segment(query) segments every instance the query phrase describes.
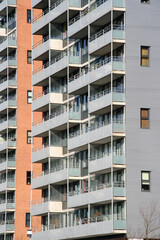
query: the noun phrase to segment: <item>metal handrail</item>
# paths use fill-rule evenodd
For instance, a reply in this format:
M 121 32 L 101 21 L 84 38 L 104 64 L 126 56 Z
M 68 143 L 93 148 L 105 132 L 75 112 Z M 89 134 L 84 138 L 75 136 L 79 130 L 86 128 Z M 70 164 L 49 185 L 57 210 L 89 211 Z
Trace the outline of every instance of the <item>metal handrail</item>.
M 110 25 L 108 26 L 107 26 L 103 29 L 99 31 L 90 37 L 90 42 L 91 42 L 103 35 L 108 32 L 111 31 L 111 25 Z M 113 26 L 113 30 L 119 30 L 124 31 L 124 25 L 118 25 L 114 24 Z
M 46 90 L 38 94 L 35 95 L 35 97 L 34 95 L 32 99 L 33 101 L 38 99 L 39 98 L 43 97 L 43 96 L 48 94 L 49 93 L 49 89 L 47 90 Z
M 111 93 L 111 88 L 109 88 L 105 90 L 97 93 L 91 96 L 89 100 L 89 101 L 93 101 L 102 97 L 110 93 Z M 113 87 L 113 93 L 122 93 L 120 94 L 124 93 L 124 89 L 120 89 L 120 90 L 115 87 L 114 89 Z
M 64 108 L 60 110 L 51 114 L 50 116 L 48 115 L 45 117 L 33 122 L 32 125 L 33 126 L 35 126 L 39 124 L 44 123 L 44 122 L 49 120 L 60 115 L 65 113 L 67 110 L 67 108 Z
M 39 14 L 34 18 L 33 17 L 32 23 L 34 23 L 49 12 L 58 6 L 64 1 L 66 0 L 58 0 L 58 1 L 51 5 L 51 7 L 46 9 L 41 13 Z
M 100 67 L 105 65 L 106 64 L 110 63 L 111 61 L 111 57 L 109 57 L 105 59 L 100 61 L 99 62 L 94 64 L 94 65 L 89 68 L 88 68 L 84 71 L 80 73 L 75 74 L 75 75 L 70 77 L 69 79 L 69 83 L 75 80 L 80 78 L 81 76 L 85 75 L 94 70 L 95 70 Z M 113 61 L 120 61 L 124 62 L 125 60 L 125 58 L 120 56 L 114 56 L 113 59 Z
M 92 4 L 90 8 L 88 7 L 81 11 L 80 14 L 79 14 L 75 17 L 70 20 L 68 24 L 69 26 L 76 22 L 81 18 L 86 15 L 90 12 L 91 12 L 101 5 L 105 2 L 109 0 L 100 0 Z
M 49 146 L 49 142 L 46 143 L 36 147 L 32 148 L 32 152 L 37 152 L 35 151 L 41 150 Z
M 111 124 L 111 119 L 109 119 L 105 121 L 98 123 L 100 122 L 94 122 L 94 124 L 91 124 L 90 128 L 88 127 L 87 129 L 83 130 L 79 130 L 75 132 L 69 134 L 69 137 L 70 139 L 81 135 L 82 134 L 90 132 L 88 131 L 93 131 L 100 128 L 105 126 Z M 113 124 L 123 124 L 123 120 L 113 120 Z
M 45 37 L 44 38 L 33 45 L 32 48 L 33 49 L 37 48 L 38 46 L 49 40 L 49 35 L 48 35 Z
M 77 217 L 77 219 L 75 219 L 71 222 L 65 221 L 65 223 L 54 224 L 46 225 L 42 225 L 41 227 L 33 228 L 32 227 L 32 231 L 35 233 L 36 232 L 46 231 L 56 229 L 54 230 L 61 228 L 71 227 L 80 225 L 96 223 L 106 221 L 111 221 L 112 219 L 112 215 L 99 215 L 99 216 L 88 218 L 81 218 Z M 113 219 L 116 220 L 121 220 L 125 221 L 126 219 L 127 218 L 123 215 L 119 214 L 113 214 Z
M 89 100 L 89 101 L 93 101 L 102 97 L 105 95 L 106 95 L 110 93 L 111 93 L 111 88 L 109 88 L 105 90 L 97 93 L 91 96 Z
M 67 51 L 63 51 L 65 52 L 61 52 L 61 54 L 60 54 L 56 57 L 51 59 L 51 61 L 49 61 L 44 64 L 43 65 L 32 72 L 32 75 L 34 75 L 38 73 L 44 69 L 45 69 L 51 65 L 59 61 L 65 57 L 66 55 L 67 57 Z

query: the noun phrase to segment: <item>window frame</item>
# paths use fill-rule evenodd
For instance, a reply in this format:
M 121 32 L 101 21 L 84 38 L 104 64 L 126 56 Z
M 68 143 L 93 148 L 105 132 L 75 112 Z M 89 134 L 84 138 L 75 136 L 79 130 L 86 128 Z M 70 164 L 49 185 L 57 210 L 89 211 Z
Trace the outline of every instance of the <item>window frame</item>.
M 144 46 L 144 45 L 140 47 L 140 66 L 143 67 L 149 67 L 150 65 L 150 46 Z M 148 59 L 148 65 L 144 65 L 143 66 L 142 61 L 144 58 L 147 59 Z M 148 51 L 148 55 L 142 55 L 142 49 L 147 49 Z
M 151 191 L 151 187 L 150 186 L 151 186 L 151 181 L 150 180 L 151 180 L 151 176 L 150 176 L 151 173 L 150 171 L 145 171 L 143 170 L 143 171 L 141 171 L 141 192 L 150 192 Z M 148 190 L 144 190 L 142 186 L 146 184 L 143 184 L 143 182 L 145 182 L 145 181 L 148 182 L 149 188 Z M 142 176 L 143 176 L 143 173 L 147 173 L 149 175 L 149 180 L 143 180 L 143 177 Z M 147 185 L 147 184 L 146 185 Z
M 27 9 L 27 23 L 31 23 L 32 22 L 31 9 Z M 28 14 L 29 13 L 31 14 Z
M 31 185 L 31 171 L 27 171 L 26 174 L 26 185 Z M 28 175 L 29 173 L 29 177 Z
M 27 144 L 32 144 L 32 131 L 31 130 L 27 130 Z M 31 133 L 31 136 L 29 136 L 29 133 Z M 29 140 L 30 138 L 30 142 Z
M 27 50 L 27 64 L 32 64 L 32 50 Z
M 30 227 L 30 213 L 26 213 L 25 225 L 26 227 Z M 28 218 L 29 216 L 29 220 Z
M 28 104 L 32 104 L 32 90 L 27 90 L 27 102 Z M 31 102 L 29 101 L 31 98 Z M 31 92 L 31 96 L 30 94 Z
M 140 108 L 140 128 L 143 129 L 150 129 L 150 108 Z M 142 120 L 148 120 L 148 127 L 142 127 Z M 143 110 L 147 110 L 148 112 L 148 117 L 142 117 L 142 112 Z

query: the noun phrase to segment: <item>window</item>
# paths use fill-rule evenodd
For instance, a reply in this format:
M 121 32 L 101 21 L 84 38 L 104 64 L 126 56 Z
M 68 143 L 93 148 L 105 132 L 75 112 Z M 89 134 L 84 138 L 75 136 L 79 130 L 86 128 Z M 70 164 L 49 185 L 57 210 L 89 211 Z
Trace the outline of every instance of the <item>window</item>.
M 26 213 L 26 227 L 30 227 L 30 213 Z
M 145 129 L 149 128 L 149 109 L 147 109 L 141 108 L 141 114 L 140 112 L 141 116 L 141 122 L 140 125 L 141 123 L 141 128 L 145 128 Z
M 27 23 L 31 23 L 31 10 L 29 9 L 27 9 Z
M 32 63 L 32 51 L 31 50 L 27 50 L 27 63 L 30 64 Z
M 149 48 L 151 47 L 145 46 L 141 46 L 141 66 L 147 66 L 145 67 L 149 66 Z
M 27 92 L 27 103 L 32 103 L 32 92 L 33 91 L 29 90 Z
M 141 0 L 141 3 L 148 3 L 146 4 L 150 3 L 150 0 Z
M 30 144 L 32 143 L 31 132 L 31 130 L 28 130 L 27 133 L 27 143 Z
M 141 191 L 150 191 L 150 172 L 148 171 L 142 171 L 141 174 Z
M 31 171 L 27 171 L 26 180 L 26 184 L 29 185 L 31 184 Z

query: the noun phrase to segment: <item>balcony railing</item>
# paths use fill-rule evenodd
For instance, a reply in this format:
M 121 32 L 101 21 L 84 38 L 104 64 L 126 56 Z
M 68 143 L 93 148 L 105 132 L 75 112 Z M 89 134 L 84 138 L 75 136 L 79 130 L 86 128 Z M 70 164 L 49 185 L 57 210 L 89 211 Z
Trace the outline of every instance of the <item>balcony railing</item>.
M 102 36 L 106 33 L 110 31 L 111 31 L 111 25 L 110 25 L 106 27 L 95 34 L 90 37 L 90 42 L 91 42 L 98 38 Z M 113 25 L 113 30 L 117 30 L 124 31 L 124 25 Z
M 111 93 L 111 88 L 109 88 L 105 90 L 97 93 L 93 95 L 91 95 L 90 100 L 91 101 L 93 101 L 102 97 L 110 93 Z M 124 89 L 113 88 L 113 93 L 122 94 L 124 94 Z
M 111 93 L 111 88 L 109 88 L 105 90 L 100 92 L 93 95 L 91 95 L 90 100 L 91 101 L 93 101 L 102 97 L 110 93 Z
M 88 7 L 81 11 L 80 14 L 70 20 L 68 24 L 69 26 L 76 22 L 81 18 L 85 16 L 90 12 L 91 12 L 100 6 L 105 2 L 109 0 L 100 0 L 96 2 L 91 5 L 89 9 Z
M 46 143 L 45 143 L 39 146 L 32 148 L 32 152 L 35 152 L 46 148 L 49 147 L 49 142 L 48 142 Z
M 61 54 L 60 54 L 56 57 L 51 59 L 51 61 L 49 61 L 43 65 L 32 72 L 32 75 L 34 75 L 38 73 L 44 69 L 45 69 L 51 65 L 59 61 L 65 57 L 66 55 L 67 57 L 67 51 L 63 51 L 65 52 L 61 52 Z
M 51 173 L 60 171 L 66 169 L 67 169 L 67 165 L 63 164 L 63 165 L 58 166 L 50 169 L 49 171 L 49 169 L 44 171 L 42 171 L 33 175 L 33 178 L 41 177 L 47 175 Z
M 33 233 L 45 231 L 56 229 L 76 226 L 81 225 L 85 226 L 85 224 L 99 223 L 100 222 L 111 221 L 112 219 L 112 215 L 100 215 L 100 216 L 88 218 L 81 218 L 77 217 L 77 219 L 68 222 L 66 221 L 63 223 L 53 224 L 47 225 L 43 225 L 40 227 L 34 228 L 32 229 Z M 124 215 L 120 214 L 114 214 L 114 215 L 113 219 L 116 220 L 122 221 L 126 221 L 126 219 Z
M 48 35 L 41 40 L 36 43 L 32 46 L 32 49 L 35 49 L 36 48 L 45 42 L 49 40 L 49 35 Z
M 80 78 L 81 76 L 86 75 L 90 72 L 99 68 L 111 62 L 111 57 L 109 57 L 105 59 L 100 61 L 97 63 L 93 64 L 90 68 L 86 68 L 83 72 L 78 73 L 74 75 L 69 78 L 69 82 L 75 81 L 76 80 Z M 118 62 L 125 62 L 125 61 L 124 57 L 118 56 L 114 56 L 112 60 Z
M 106 153 L 102 152 L 97 154 L 91 155 L 89 159 L 91 160 L 89 161 L 99 160 L 97 159 L 105 158 L 107 156 L 111 156 L 111 153 Z
M 34 95 L 34 97 L 32 99 L 33 101 L 38 99 L 44 96 L 45 94 L 46 96 L 49 92 L 49 88 L 48 90 L 42 91 L 41 93 Z
M 50 115 L 48 115 L 45 117 L 33 122 L 32 125 L 32 126 L 36 126 L 37 125 L 45 122 L 56 117 L 61 115 L 65 113 L 66 111 L 67 113 L 67 108 L 65 107 L 63 108 L 62 108 L 58 111 L 55 112 Z
M 92 124 L 91 124 L 90 128 L 88 127 L 84 130 L 79 130 L 69 134 L 69 137 L 70 139 L 81 135 L 81 134 L 88 133 L 90 131 L 92 131 L 98 129 L 107 125 L 111 124 L 111 120 L 110 119 L 106 121 L 105 121 L 98 123 L 100 122 L 96 122 Z
M 57 1 L 51 5 L 51 7 L 46 9 L 41 13 L 34 18 L 33 17 L 32 23 L 34 23 L 48 13 L 54 9 L 58 6 L 63 2 L 66 0 L 59 0 Z

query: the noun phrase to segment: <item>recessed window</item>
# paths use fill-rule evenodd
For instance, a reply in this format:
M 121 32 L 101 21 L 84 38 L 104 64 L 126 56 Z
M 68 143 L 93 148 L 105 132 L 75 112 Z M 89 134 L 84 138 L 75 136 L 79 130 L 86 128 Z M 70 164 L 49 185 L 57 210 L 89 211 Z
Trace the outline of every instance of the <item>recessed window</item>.
M 27 171 L 26 180 L 26 184 L 29 185 L 31 184 L 31 171 Z
M 32 51 L 31 50 L 27 50 L 27 63 L 30 64 L 32 63 Z
M 32 102 L 32 92 L 33 91 L 29 90 L 27 92 L 27 103 L 31 104 Z
M 141 128 L 143 128 L 148 129 L 149 127 L 149 109 L 143 108 L 142 107 L 140 111 L 141 117 L 141 124 L 140 122 Z
M 26 213 L 26 227 L 30 227 L 30 213 Z
M 148 46 L 141 46 L 141 66 L 143 66 L 148 67 L 149 65 L 149 53 L 150 47 Z
M 31 130 L 28 130 L 27 133 L 27 143 L 30 144 L 32 143 L 31 132 Z
M 146 3 L 146 4 L 150 3 L 150 0 L 141 0 L 141 3 Z
M 142 171 L 141 174 L 141 191 L 150 191 L 150 172 L 148 171 Z
M 31 10 L 29 9 L 27 9 L 27 23 L 31 23 Z

